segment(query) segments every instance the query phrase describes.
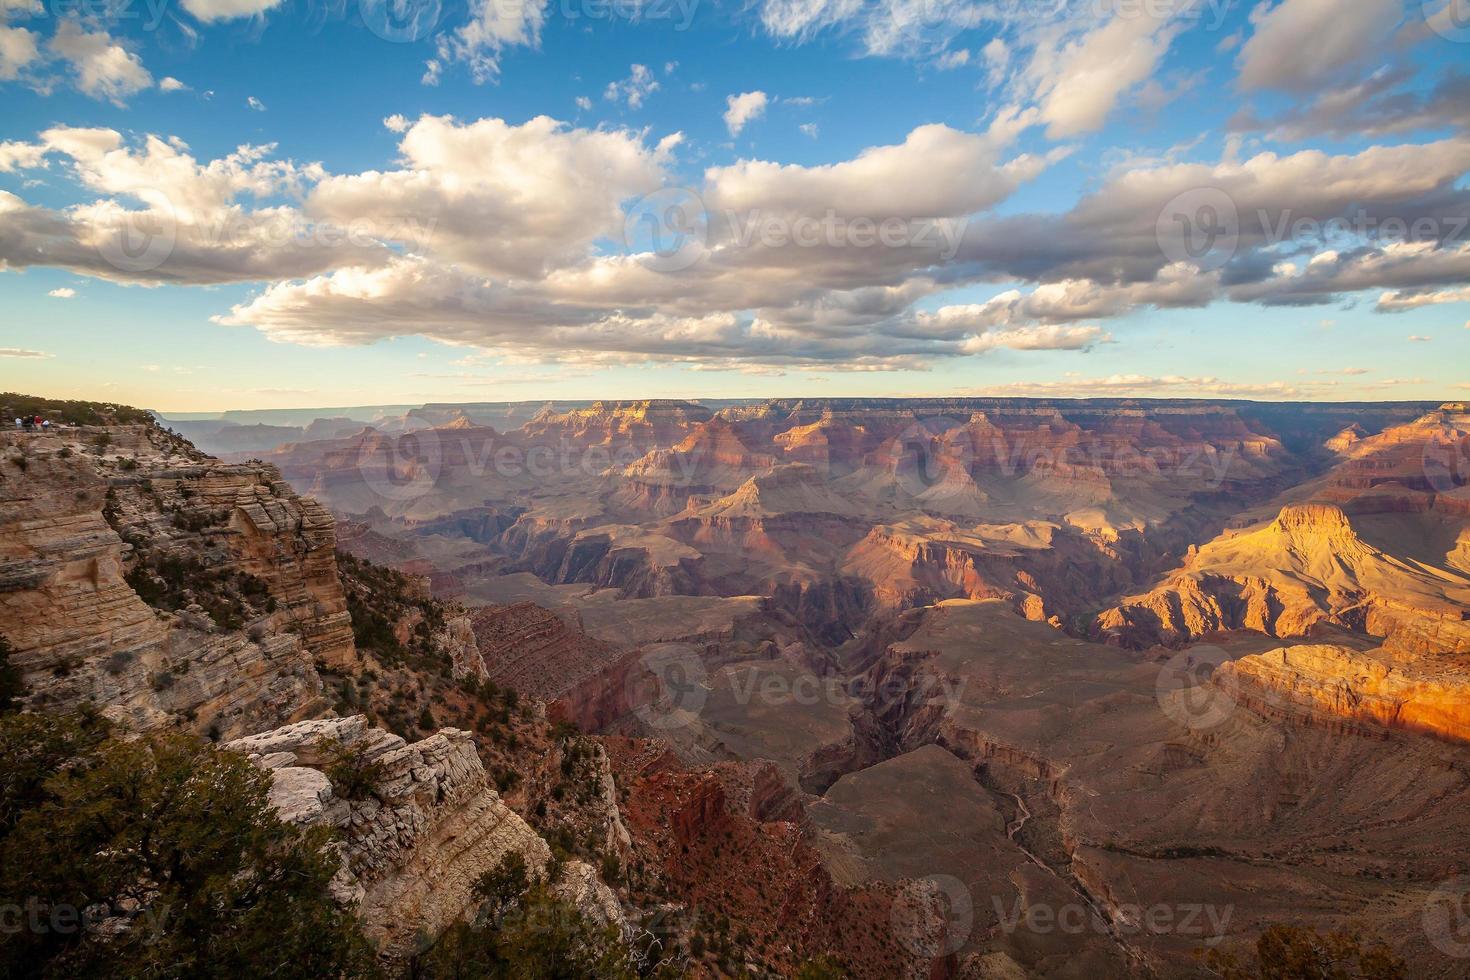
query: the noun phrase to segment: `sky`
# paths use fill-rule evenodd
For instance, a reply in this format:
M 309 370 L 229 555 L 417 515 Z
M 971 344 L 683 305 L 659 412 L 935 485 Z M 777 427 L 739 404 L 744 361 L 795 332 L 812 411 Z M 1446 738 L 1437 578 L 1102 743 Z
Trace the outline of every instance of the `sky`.
M 1470 10 L 1456 0 L 635 0 L 0 0 L 0 390 L 117 401 L 168 411 L 557 398 L 1044 395 L 1347 400 L 1470 399 Z

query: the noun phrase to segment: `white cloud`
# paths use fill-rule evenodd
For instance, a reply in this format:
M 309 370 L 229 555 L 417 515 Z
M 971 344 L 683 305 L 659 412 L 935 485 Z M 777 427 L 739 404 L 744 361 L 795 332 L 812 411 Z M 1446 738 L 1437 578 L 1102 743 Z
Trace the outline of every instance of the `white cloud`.
M 437 56 L 426 72 L 425 81 L 430 84 L 436 81 L 444 63 L 459 62 L 467 63 L 476 84 L 498 79 L 500 54 L 506 47 L 538 47 L 546 13 L 546 0 L 470 0 L 470 21 L 453 33 L 441 36 L 438 42 Z
M 604 93 L 604 98 L 613 102 L 622 101 L 630 108 L 637 109 L 641 107 L 646 97 L 659 89 L 660 85 L 649 68 L 641 64 L 632 64 L 630 71 L 630 76 L 626 79 L 609 83 Z
M 810 138 L 815 139 L 819 137 L 819 127 L 817 123 L 811 122 L 799 124 L 799 131 Z
M 201 22 L 207 23 L 240 18 L 258 16 L 279 6 L 282 0 L 183 0 L 183 8 Z
M 40 359 L 49 358 L 54 356 L 46 352 L 16 348 L 0 347 L 0 358 L 11 358 Z
M 578 109 L 584 111 L 591 111 L 593 103 L 591 99 L 586 96 L 579 96 L 575 98 L 575 103 Z
M 44 156 L 47 149 L 44 145 L 13 141 L 0 142 L 0 173 L 9 172 L 19 169 L 28 169 L 44 165 Z
M 1119 15 L 1056 50 L 1040 47 L 1034 56 L 1029 72 L 1037 79 L 1036 94 L 1040 101 L 1040 120 L 1048 125 L 1047 134 L 1051 139 L 1064 139 L 1100 129 L 1123 95 L 1150 78 L 1178 32 L 1180 26 L 1174 19 L 1186 5 L 1164 4 L 1143 4 L 1129 16 Z
M 746 159 L 729 166 L 710 168 L 706 173 L 706 200 L 712 207 L 742 211 L 761 209 L 821 215 L 827 210 L 876 218 L 894 215 L 914 217 L 958 217 L 974 213 L 1000 201 L 1046 166 L 1043 160 L 1025 154 L 1002 164 L 996 141 L 984 135 L 962 132 L 938 123 L 915 128 L 901 144 L 867 148 L 851 161 L 809 167 Z
M 1377 309 L 1382 312 L 1400 312 L 1427 306 L 1466 302 L 1470 302 L 1470 286 L 1450 289 L 1421 291 L 1403 290 L 1385 292 L 1377 301 Z
M 942 54 L 935 62 L 935 67 L 942 71 L 947 71 L 957 69 L 968 64 L 971 58 L 971 52 L 967 49 L 959 49 Z
M 190 87 L 179 80 L 171 76 L 166 76 L 159 81 L 158 88 L 164 92 L 173 92 L 186 90 Z
M 594 238 L 622 234 L 622 202 L 660 187 L 671 142 L 650 148 L 634 131 L 574 129 L 543 115 L 518 126 L 494 118 L 463 124 L 447 116 L 422 116 L 406 130 L 399 146 L 404 169 L 326 177 L 307 195 L 306 210 L 314 218 L 390 231 L 432 247 L 447 258 L 484 271 L 534 275 L 583 256 Z
M 248 108 L 254 111 L 262 112 L 266 111 L 266 105 L 259 99 L 253 95 L 247 97 L 246 103 Z
M 1238 56 L 1240 86 L 1247 90 L 1272 88 L 1304 93 L 1318 87 L 1344 68 L 1360 60 L 1388 43 L 1392 30 L 1404 14 L 1402 0 L 1355 0 L 1347 4 L 1336 0 L 1283 0 L 1272 7 L 1263 3 L 1252 11 L 1251 20 L 1254 30 Z
M 0 80 L 10 81 L 18 78 L 21 72 L 38 61 L 40 56 L 35 32 L 19 27 L 12 27 L 0 23 Z
M 768 98 L 765 92 L 757 90 L 727 97 L 727 108 L 722 118 L 731 136 L 738 136 L 749 122 L 762 116 L 768 104 Z
M 67 299 L 74 298 L 77 294 L 75 289 L 68 287 L 59 287 L 49 291 L 47 295 L 51 297 L 62 299 Z
M 116 43 L 105 30 L 89 31 L 73 18 L 59 21 L 55 34 L 48 43 L 48 49 L 72 68 L 78 88 L 85 94 L 120 105 L 130 96 L 153 85 L 153 79 L 138 56 Z
M 1054 350 L 1084 350 L 1105 339 L 1103 331 L 1097 326 L 1078 326 L 1045 325 L 984 332 L 966 340 L 962 346 L 963 352 L 973 354 L 998 349 L 1007 349 L 1027 351 Z

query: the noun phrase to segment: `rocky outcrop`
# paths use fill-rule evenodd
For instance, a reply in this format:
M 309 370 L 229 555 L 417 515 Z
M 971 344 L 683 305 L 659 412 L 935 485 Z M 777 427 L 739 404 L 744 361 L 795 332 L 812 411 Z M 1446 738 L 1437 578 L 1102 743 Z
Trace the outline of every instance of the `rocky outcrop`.
M 509 854 L 520 854 L 531 872 L 541 874 L 551 856 L 547 843 L 502 801 L 488 781 L 470 733 L 448 728 L 415 744 L 369 726 L 363 716 L 305 722 L 230 742 L 224 747 L 245 754 L 272 773 L 271 801 L 284 819 L 303 824 L 332 826 L 342 832 L 345 864 L 333 886 L 339 900 L 356 907 L 364 930 L 384 961 L 394 965 L 408 958 L 423 937 L 434 937 L 477 907 L 472 886 Z M 621 925 L 619 901 L 584 863 L 570 867 L 555 888 L 598 922 Z M 348 757 L 360 772 L 377 771 L 372 787 L 349 794 L 345 787 L 333 786 L 332 773 Z
M 469 617 L 477 649 L 486 676 L 499 684 L 533 696 L 549 699 L 560 697 L 600 673 L 621 656 L 615 648 L 569 625 L 562 615 L 530 602 L 519 602 L 512 605 L 477 609 Z
M 1269 716 L 1300 716 L 1330 725 L 1363 722 L 1387 728 L 1416 730 L 1462 741 L 1470 741 L 1470 672 L 1438 666 L 1424 658 L 1407 662 L 1333 645 L 1305 645 L 1283 648 L 1223 664 L 1215 674 L 1215 681 L 1245 705 Z
M 1132 597 L 1095 617 L 1093 637 L 1134 647 L 1156 644 L 1178 645 L 1222 630 L 1249 630 L 1279 637 L 1309 636 L 1326 623 L 1387 638 L 1396 649 L 1410 653 L 1470 653 L 1470 622 L 1465 611 L 1470 604 L 1470 575 L 1391 554 L 1361 538 L 1347 512 L 1332 503 L 1306 503 L 1285 506 L 1270 524 L 1224 535 L 1192 553 L 1183 568 L 1149 593 Z
M 268 465 L 222 465 L 154 425 L 121 425 L 0 435 L 0 624 L 35 705 L 62 708 L 91 700 L 133 728 L 148 729 L 175 723 L 227 737 L 323 712 L 318 666 L 342 670 L 356 662 L 349 616 L 334 559 L 334 521 L 319 504 L 298 497 Z

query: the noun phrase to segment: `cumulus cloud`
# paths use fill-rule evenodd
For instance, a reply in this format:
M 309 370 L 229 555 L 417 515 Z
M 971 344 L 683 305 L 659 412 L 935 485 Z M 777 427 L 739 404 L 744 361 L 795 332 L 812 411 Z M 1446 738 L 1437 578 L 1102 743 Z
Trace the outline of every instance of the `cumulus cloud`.
M 74 298 L 77 294 L 75 289 L 68 287 L 59 287 L 49 291 L 47 295 L 54 298 L 65 299 Z
M 916 217 L 961 217 L 984 209 L 1011 195 L 1020 184 L 1038 175 L 1047 163 L 1044 159 L 1025 154 L 1003 162 L 998 142 L 985 135 L 962 132 L 941 124 L 929 124 L 913 129 L 902 143 L 868 148 L 851 160 L 820 166 L 784 165 L 768 161 L 748 160 L 706 171 L 706 199 L 712 207 L 742 211 L 759 210 L 819 214 L 828 210 L 877 218 L 893 215 Z
M 1334 302 L 1373 289 L 1383 311 L 1460 300 L 1470 275 L 1470 246 L 1454 233 L 1312 244 L 1290 231 L 1298 218 L 1332 219 L 1360 210 L 1372 218 L 1470 215 L 1470 194 L 1459 186 L 1470 167 L 1470 140 L 1372 147 L 1353 154 L 1265 153 L 1205 163 L 1138 159 L 1062 212 L 996 215 L 992 211 L 1053 159 L 1010 151 L 1011 127 L 974 134 L 942 125 L 919 126 L 900 141 L 816 167 L 756 159 L 707 168 L 694 188 L 669 187 L 678 134 L 575 126 L 542 116 L 518 123 L 424 115 L 383 120 L 399 138 L 394 162 L 383 169 L 337 174 L 279 157 L 274 146 L 244 146 L 216 159 L 198 160 L 181 140 L 152 136 L 132 140 L 111 129 L 55 127 L 26 142 L 0 143 L 0 170 L 53 166 L 82 189 L 87 200 L 57 211 L 0 191 L 0 266 L 49 265 L 121 282 L 198 284 L 257 281 L 263 287 L 218 317 L 220 324 L 255 327 L 277 340 L 311 344 L 364 344 L 407 334 L 529 357 L 885 369 L 1002 350 L 1084 351 L 1109 339 L 1105 322 L 1142 308 L 1181 309 L 1223 300 L 1269 304 Z M 1207 267 L 1166 254 L 1158 224 L 1172 198 L 1203 188 L 1226 194 L 1235 213 L 1234 259 Z M 623 234 L 646 216 L 636 202 L 654 192 L 653 218 L 682 202 L 696 207 L 700 233 L 689 262 L 661 267 L 658 242 Z M 168 250 L 145 269 L 118 263 L 112 245 L 141 229 L 167 236 Z M 1000 291 L 983 303 L 945 303 L 947 292 L 983 283 Z
M 1428 287 L 1470 280 L 1470 245 L 1443 245 L 1436 241 L 1397 241 L 1374 247 L 1365 247 L 1346 253 L 1330 249 L 1316 253 L 1302 268 L 1292 263 L 1278 264 L 1272 277 L 1232 288 L 1231 297 L 1239 301 L 1260 301 L 1272 305 L 1301 305 L 1330 302 L 1349 292 L 1397 287 L 1378 302 L 1380 312 L 1390 312 L 1426 304 L 1422 297 L 1440 295 Z
M 176 78 L 170 76 L 166 76 L 159 81 L 158 88 L 164 92 L 174 92 L 187 90 L 188 86 Z
M 23 71 L 38 61 L 40 57 L 36 33 L 27 29 L 0 24 L 0 81 L 11 81 L 17 79 Z
M 183 0 L 183 8 L 196 19 L 206 24 L 231 19 L 259 16 L 279 6 L 283 0 Z
M 1381 312 L 1402 312 L 1427 306 L 1466 302 L 1470 302 L 1470 286 L 1439 290 L 1397 290 L 1384 293 L 1377 302 L 1377 310 Z
M 0 145 L 0 172 L 9 172 L 19 169 L 33 168 L 42 165 L 46 149 L 45 145 L 14 141 L 2 141 Z
M 306 199 L 306 211 L 313 217 L 342 224 L 363 223 L 483 271 L 534 275 L 582 257 L 594 238 L 621 234 L 624 220 L 621 202 L 659 188 L 676 139 L 649 146 L 635 131 L 575 129 L 543 115 L 518 126 L 493 118 L 463 124 L 449 116 L 422 116 L 405 131 L 399 146 L 404 165 L 401 169 L 326 177 L 316 184 Z
M 641 108 L 646 97 L 659 89 L 660 85 L 649 68 L 641 64 L 632 64 L 629 78 L 609 83 L 604 93 L 604 99 L 616 102 L 620 101 L 633 109 Z
M 1281 0 L 1273 6 L 1264 3 L 1251 12 L 1252 33 L 1238 55 L 1239 83 L 1244 90 L 1279 89 L 1300 93 L 1313 90 L 1335 76 L 1341 70 L 1361 60 L 1385 43 L 1404 14 L 1401 0 L 1355 0 L 1349 5 L 1332 0 Z
M 75 19 L 67 18 L 59 22 L 55 33 L 48 43 L 48 49 L 69 66 L 79 90 L 90 96 L 120 105 L 130 96 L 153 85 L 153 79 L 139 57 L 118 43 L 103 29 L 88 29 Z
M 760 117 L 764 114 L 768 101 L 766 93 L 762 91 L 753 91 L 727 97 L 727 108 L 722 118 L 731 136 L 738 136 L 749 122 Z
M 1047 135 L 1053 139 L 1063 139 L 1100 129 L 1123 95 L 1150 78 L 1181 27 L 1176 17 L 1189 5 L 1185 4 L 1144 4 L 1131 15 L 1118 15 L 1055 51 L 1039 47 L 1031 63 L 1031 74 L 1037 79 L 1036 90 L 1040 103 L 1040 120 L 1047 125 Z
M 512 47 L 538 47 L 546 13 L 546 0 L 470 0 L 470 21 L 455 31 L 441 36 L 437 43 L 437 59 L 429 63 L 425 78 L 426 83 L 435 83 L 444 63 L 462 62 L 468 66 L 476 84 L 498 79 L 500 57 L 503 50 Z
M 1422 94 L 1408 87 L 1415 79 L 1412 71 L 1383 69 L 1354 85 L 1332 87 L 1277 117 L 1265 119 L 1246 109 L 1231 120 L 1230 127 L 1236 131 L 1266 130 L 1272 140 L 1299 141 L 1321 135 L 1344 139 L 1446 128 L 1470 129 L 1470 75 L 1447 75 Z
M 388 253 L 382 244 L 310 222 L 298 210 L 282 206 L 248 208 L 239 199 L 299 192 L 302 182 L 319 176 L 319 168 L 266 159 L 272 148 L 245 146 L 226 156 L 201 165 L 182 142 L 147 137 L 140 147 L 128 146 L 118 131 L 102 128 L 57 127 L 39 134 L 37 145 L 43 157 L 61 157 L 71 177 L 82 187 L 108 196 L 58 211 L 35 206 L 8 192 L 0 192 L 0 267 L 55 266 L 119 282 L 198 284 L 258 280 L 310 274 L 345 263 L 381 262 Z

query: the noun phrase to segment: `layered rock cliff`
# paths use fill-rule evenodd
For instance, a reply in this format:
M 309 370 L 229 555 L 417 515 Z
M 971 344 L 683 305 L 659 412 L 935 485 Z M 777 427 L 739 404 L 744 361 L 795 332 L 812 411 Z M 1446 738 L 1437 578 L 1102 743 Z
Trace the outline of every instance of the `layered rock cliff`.
M 131 726 L 146 729 L 176 724 L 229 737 L 323 711 L 318 667 L 342 669 L 356 662 L 350 622 L 335 565 L 333 520 L 316 502 L 299 498 L 269 465 L 222 465 L 152 425 L 57 428 L 44 433 L 5 433 L 0 440 L 0 608 L 4 630 L 35 705 L 63 708 L 91 700 Z
M 546 841 L 504 803 L 487 778 L 470 733 L 449 728 L 414 744 L 368 725 L 364 717 L 353 717 L 303 722 L 228 743 L 225 748 L 245 754 L 272 773 L 271 801 L 285 820 L 334 827 L 342 833 L 345 865 L 333 884 L 337 899 L 356 908 L 365 932 L 386 964 L 400 966 L 426 937 L 435 937 L 476 907 L 475 883 L 510 854 L 518 855 L 533 874 L 544 875 L 552 853 Z M 581 864 L 552 883 L 586 914 L 606 924 L 623 925 L 617 897 Z
M 1137 647 L 1160 643 L 1176 645 L 1222 630 L 1250 630 L 1280 637 L 1306 636 L 1328 623 L 1386 638 L 1395 648 L 1413 653 L 1470 653 L 1470 577 L 1454 569 L 1390 553 L 1361 537 L 1345 510 L 1334 504 L 1312 503 L 1285 506 L 1271 523 L 1245 531 L 1229 532 L 1191 554 L 1184 567 L 1149 593 L 1131 597 L 1097 617 L 1092 628 L 1096 637 Z
M 1470 742 L 1470 671 L 1460 667 L 1429 662 L 1424 658 L 1405 662 L 1382 652 L 1366 653 L 1337 645 L 1308 645 L 1287 647 L 1225 663 L 1216 671 L 1214 681 L 1241 703 L 1268 716 L 1303 718 L 1330 728 L 1358 723 L 1393 729 L 1413 730 Z

